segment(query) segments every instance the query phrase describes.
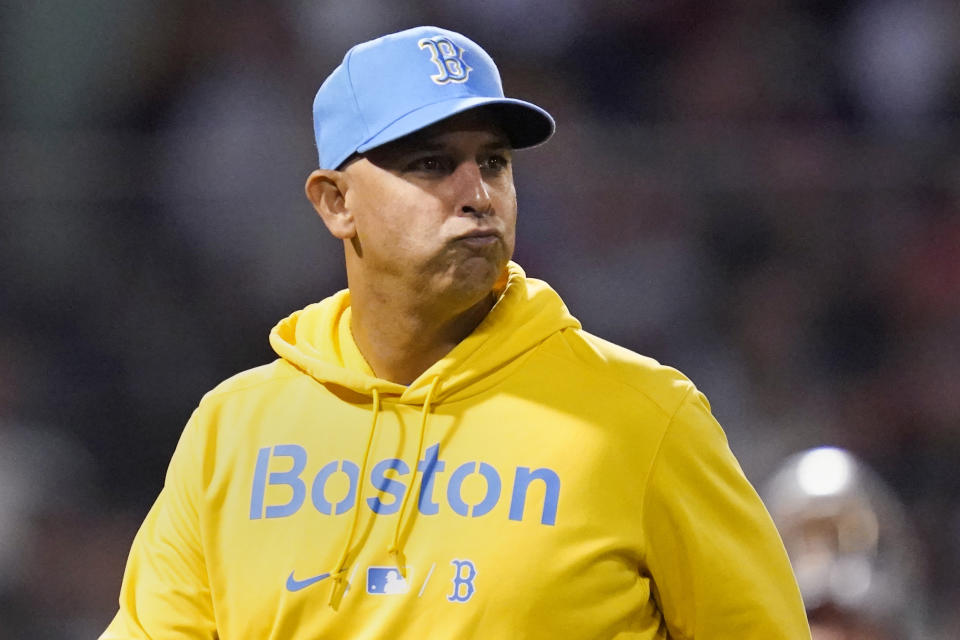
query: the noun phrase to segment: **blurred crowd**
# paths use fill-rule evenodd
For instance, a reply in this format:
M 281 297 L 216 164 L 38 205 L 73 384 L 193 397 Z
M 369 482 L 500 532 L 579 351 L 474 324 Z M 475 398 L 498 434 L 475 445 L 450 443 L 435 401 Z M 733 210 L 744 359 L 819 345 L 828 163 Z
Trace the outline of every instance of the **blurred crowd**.
M 361 0 L 60 2 L 39 0 L 0 8 L 0 534 L 0 639 L 25 637 L 65 639 L 96 637 L 113 614 L 128 543 L 159 489 L 180 430 L 203 393 L 232 373 L 272 360 L 266 334 L 281 317 L 346 285 L 341 251 L 303 197 L 303 181 L 316 164 L 310 107 L 318 85 L 353 43 L 418 24 L 434 24 L 467 33 L 497 59 L 507 92 L 545 106 L 559 121 L 554 140 L 515 159 L 520 211 L 516 259 L 530 275 L 552 283 L 587 330 L 682 369 L 706 394 L 749 478 L 759 485 L 793 452 L 823 444 L 845 447 L 874 472 L 904 507 L 923 580 L 903 605 L 923 615 L 926 638 L 960 638 L 960 369 L 960 6 L 954 0 L 650 0 L 636 3 L 610 0 Z

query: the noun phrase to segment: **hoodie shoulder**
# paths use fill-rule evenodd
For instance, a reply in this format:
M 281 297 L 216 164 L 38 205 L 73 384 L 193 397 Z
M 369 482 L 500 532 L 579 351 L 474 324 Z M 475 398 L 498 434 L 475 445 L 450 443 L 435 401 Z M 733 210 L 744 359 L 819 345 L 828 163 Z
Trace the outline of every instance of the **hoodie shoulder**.
M 206 393 L 202 402 L 208 402 L 218 398 L 223 398 L 235 393 L 278 384 L 295 378 L 302 377 L 303 373 L 289 363 L 279 358 L 270 363 L 240 372 L 228 378 Z
M 668 416 L 672 416 L 687 396 L 695 387 L 689 378 L 675 368 L 661 364 L 654 359 L 603 339 L 581 329 L 570 329 L 561 332 L 548 348 L 554 355 L 585 368 L 612 393 L 616 390 L 628 396 L 639 395 L 656 405 Z

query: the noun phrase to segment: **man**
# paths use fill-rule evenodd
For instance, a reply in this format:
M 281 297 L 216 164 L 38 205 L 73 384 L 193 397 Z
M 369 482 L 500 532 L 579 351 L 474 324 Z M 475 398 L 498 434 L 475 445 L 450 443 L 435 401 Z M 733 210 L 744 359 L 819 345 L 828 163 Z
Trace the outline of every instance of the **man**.
M 802 603 L 783 548 L 770 519 L 733 457 L 703 395 L 680 373 L 583 332 L 555 292 L 511 263 L 517 210 L 511 163 L 513 150 L 542 143 L 554 132 L 551 116 L 531 103 L 504 98 L 497 69 L 485 51 L 460 34 L 424 26 L 355 46 L 316 94 L 314 113 L 320 167 L 307 178 L 306 193 L 333 236 L 343 240 L 349 288 L 280 322 L 269 337 L 279 360 L 235 377 L 206 395 L 182 434 L 162 492 L 134 541 L 120 597 L 120 611 L 102 638 L 737 638 L 809 638 Z

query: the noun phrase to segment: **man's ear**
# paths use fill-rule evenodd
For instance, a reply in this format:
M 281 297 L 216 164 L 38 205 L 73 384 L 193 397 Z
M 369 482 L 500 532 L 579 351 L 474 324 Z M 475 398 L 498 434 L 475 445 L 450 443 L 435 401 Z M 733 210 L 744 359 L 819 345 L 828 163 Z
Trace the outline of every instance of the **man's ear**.
M 356 231 L 353 217 L 346 206 L 347 178 L 341 171 L 317 169 L 308 176 L 305 186 L 306 195 L 330 232 L 335 237 L 342 240 L 346 240 L 355 236 Z

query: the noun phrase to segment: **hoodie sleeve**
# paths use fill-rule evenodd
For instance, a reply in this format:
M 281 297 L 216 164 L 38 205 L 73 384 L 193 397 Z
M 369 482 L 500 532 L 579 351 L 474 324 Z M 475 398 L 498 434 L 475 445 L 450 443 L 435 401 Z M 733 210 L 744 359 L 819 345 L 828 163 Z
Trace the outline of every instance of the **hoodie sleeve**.
M 210 639 L 217 637 L 210 590 L 202 551 L 199 519 L 201 464 L 202 454 L 198 440 L 200 430 L 196 411 L 182 434 L 169 466 L 164 486 L 134 539 L 122 582 L 118 612 L 99 640 L 124 640 L 156 638 Z
M 647 535 L 647 566 L 654 584 L 654 592 L 672 638 L 690 640 L 787 640 L 811 638 L 800 594 L 781 539 L 769 515 L 732 454 L 723 431 L 710 412 L 706 398 L 694 388 L 687 395 L 668 426 L 652 469 L 644 501 L 643 525 Z

